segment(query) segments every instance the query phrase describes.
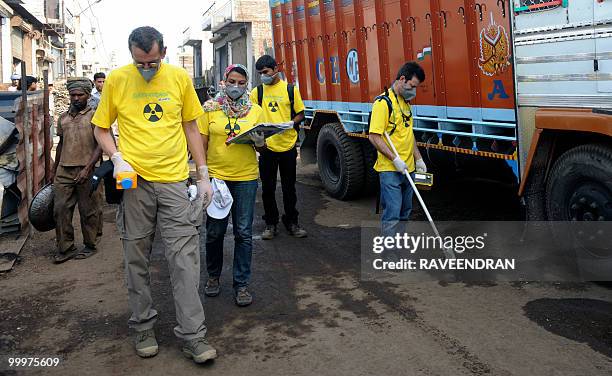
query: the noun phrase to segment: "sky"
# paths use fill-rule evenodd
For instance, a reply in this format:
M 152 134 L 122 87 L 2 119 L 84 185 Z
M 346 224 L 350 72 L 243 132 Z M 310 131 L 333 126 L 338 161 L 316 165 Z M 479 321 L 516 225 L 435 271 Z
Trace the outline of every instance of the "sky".
M 92 25 L 96 30 L 93 36 L 94 43 L 98 46 L 97 53 L 104 54 L 100 58 L 101 63 L 109 61 L 111 55 L 115 50 L 117 65 L 121 66 L 130 63 L 131 59 L 127 45 L 128 36 L 133 29 L 140 26 L 152 26 L 158 29 L 164 36 L 164 42 L 168 49 L 167 55 L 172 63 L 176 64 L 179 47 L 182 43 L 182 33 L 190 24 L 197 25 L 201 24 L 201 16 L 208 1 L 188 0 L 103 0 L 96 4 L 94 0 L 73 0 L 77 9 L 77 13 L 85 9 L 91 4 L 91 8 L 84 11 L 81 16 L 81 28 L 84 33 L 91 34 Z M 88 38 L 93 38 L 90 34 Z

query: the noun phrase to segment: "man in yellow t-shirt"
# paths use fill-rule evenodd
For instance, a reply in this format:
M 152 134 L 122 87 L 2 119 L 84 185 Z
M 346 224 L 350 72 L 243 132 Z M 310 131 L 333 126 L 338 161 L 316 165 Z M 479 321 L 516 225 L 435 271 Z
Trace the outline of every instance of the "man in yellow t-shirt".
M 152 306 L 149 263 L 153 241 L 158 224 L 166 249 L 165 254 L 169 267 L 178 324 L 174 329 L 175 335 L 184 340 L 183 353 L 199 364 L 216 357 L 216 350 L 207 343 L 204 311 L 199 294 L 200 266 L 199 227 L 204 211 L 213 196 L 197 121 L 203 112 L 190 79 L 184 70 L 162 62 L 166 53 L 161 33 L 152 27 L 139 27 L 130 34 L 128 41 L 134 63 L 117 69 L 108 77 L 96 112 L 92 120 L 95 136 L 102 149 L 110 156 L 114 166 L 114 178 L 137 173 L 136 189 L 125 189 L 117 215 L 117 225 L 123 243 L 129 302 L 132 313 L 128 323 L 136 331 L 135 348 L 138 355 L 147 358 L 157 354 L 158 346 L 153 329 L 158 314 Z M 188 147 L 196 164 L 198 176 L 196 197 L 188 194 Z M 118 152 L 109 129 L 117 119 L 120 136 Z
M 416 87 L 425 80 L 425 74 L 422 68 L 415 62 L 408 62 L 401 67 L 397 75 L 396 80 L 388 91 L 376 98 L 372 109 L 369 133 L 369 139 L 379 153 L 374 168 L 379 172 L 380 182 L 380 193 L 382 209 L 382 227 L 383 235 L 389 236 L 394 234 L 400 221 L 407 221 L 411 212 L 413 191 L 404 171 L 405 170 L 412 174 L 415 170 L 426 173 L 427 169 L 416 144 L 413 131 L 413 120 L 411 108 L 409 101 L 416 96 Z M 396 157 L 386 140 L 385 132 L 389 135 L 399 155 Z
M 302 238 L 307 236 L 306 231 L 299 226 L 298 219 L 296 187 L 296 173 L 298 126 L 304 119 L 304 106 L 298 88 L 281 79 L 277 62 L 272 56 L 264 55 L 257 60 L 256 69 L 260 76 L 263 84 L 253 89 L 250 96 L 252 102 L 259 104 L 263 109 L 266 123 L 289 123 L 290 129 L 266 139 L 266 149 L 260 153 L 259 162 L 259 167 L 262 184 L 262 197 L 266 227 L 262 235 L 262 239 L 267 240 L 272 239 L 277 233 L 277 226 L 279 222 L 279 213 L 275 196 L 277 177 L 277 171 L 280 171 L 284 211 L 282 222 L 293 237 Z

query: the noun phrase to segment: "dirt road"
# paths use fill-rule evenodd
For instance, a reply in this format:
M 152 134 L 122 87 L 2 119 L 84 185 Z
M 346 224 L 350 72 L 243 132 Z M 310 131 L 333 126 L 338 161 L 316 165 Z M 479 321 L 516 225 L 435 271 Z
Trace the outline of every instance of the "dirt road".
M 124 283 L 121 247 L 114 224 L 114 207 L 105 208 L 105 233 L 101 253 L 89 259 L 53 265 L 46 254 L 53 248 L 54 233 L 36 234 L 21 254 L 22 258 L 11 273 L 0 275 L 0 355 L 60 356 L 60 367 L 26 371 L 66 375 L 102 374 L 133 375 L 207 374 L 228 375 L 531 375 L 612 375 L 612 289 L 594 284 L 511 283 L 469 284 L 420 283 L 406 284 L 360 281 L 360 221 L 377 219 L 372 198 L 351 202 L 333 201 L 323 191 L 313 169 L 302 169 L 299 179 L 301 222 L 309 231 L 308 239 L 292 239 L 283 232 L 274 241 L 255 240 L 252 287 L 255 303 L 246 309 L 234 306 L 231 291 L 231 237 L 226 238 L 226 260 L 222 277 L 222 292 L 218 298 L 204 298 L 210 340 L 219 350 L 218 360 L 200 367 L 182 357 L 177 339 L 173 336 L 174 308 L 162 243 L 154 244 L 152 287 L 160 318 L 156 330 L 161 351 L 155 358 L 143 360 L 134 355 L 127 327 L 127 294 Z M 511 187 L 482 181 L 449 182 L 426 195 L 435 217 L 449 219 L 517 219 L 521 215 Z M 261 203 L 258 198 L 255 230 L 262 230 Z M 0 373 L 10 374 L 15 371 L 3 368 Z M 422 213 L 416 209 L 415 217 L 422 218 Z

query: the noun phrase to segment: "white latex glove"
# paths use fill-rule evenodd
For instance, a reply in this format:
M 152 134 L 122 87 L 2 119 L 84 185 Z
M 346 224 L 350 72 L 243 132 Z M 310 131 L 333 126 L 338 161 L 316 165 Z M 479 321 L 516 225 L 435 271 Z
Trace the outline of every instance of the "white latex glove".
M 422 158 L 415 161 L 416 168 L 416 171 L 422 173 L 426 173 L 427 171 L 427 167 L 425 163 Z
M 111 156 L 111 160 L 114 166 L 113 175 L 114 178 L 116 178 L 119 172 L 132 172 L 134 171 L 131 165 L 125 161 L 123 160 L 121 152 L 116 152 Z
M 259 148 L 264 146 L 265 144 L 265 137 L 263 131 L 257 131 L 250 133 L 250 137 L 253 142 L 255 146 Z
M 405 162 L 398 156 L 392 162 L 397 171 L 403 173 L 407 168 L 407 166 Z
M 213 191 L 208 171 L 208 167 L 206 165 L 198 167 L 197 171 L 198 177 L 196 184 L 198 192 L 198 198 L 202 198 L 203 208 L 204 210 L 211 204 L 212 200 Z

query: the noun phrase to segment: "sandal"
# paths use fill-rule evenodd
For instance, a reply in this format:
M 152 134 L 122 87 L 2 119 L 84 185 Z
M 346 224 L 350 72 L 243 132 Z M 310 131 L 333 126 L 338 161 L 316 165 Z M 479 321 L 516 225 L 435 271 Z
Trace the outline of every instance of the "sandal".
M 73 246 L 64 252 L 59 252 L 53 257 L 53 261 L 55 264 L 59 264 L 67 261 L 73 258 L 77 255 L 78 251 L 77 251 L 76 247 Z
M 91 248 L 86 246 L 77 254 L 76 254 L 74 258 L 80 260 L 88 258 L 92 256 L 97 253 L 97 249 Z

